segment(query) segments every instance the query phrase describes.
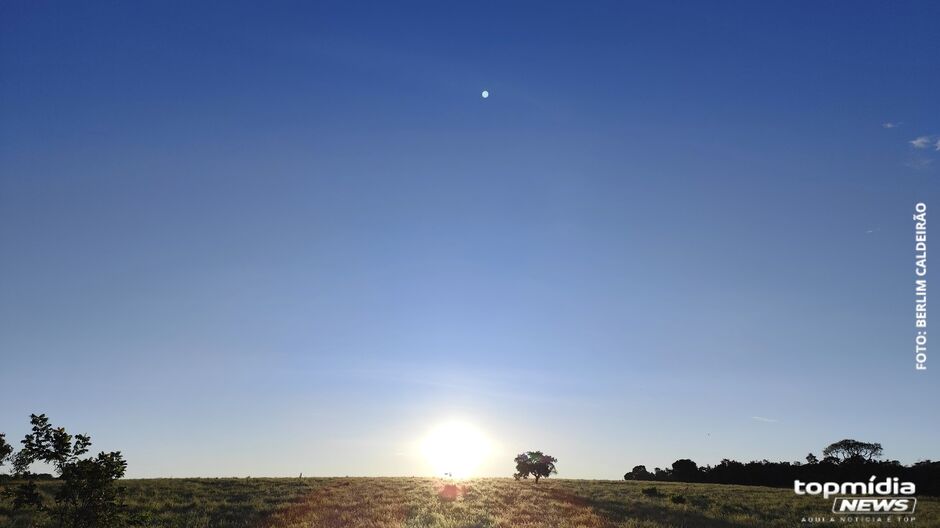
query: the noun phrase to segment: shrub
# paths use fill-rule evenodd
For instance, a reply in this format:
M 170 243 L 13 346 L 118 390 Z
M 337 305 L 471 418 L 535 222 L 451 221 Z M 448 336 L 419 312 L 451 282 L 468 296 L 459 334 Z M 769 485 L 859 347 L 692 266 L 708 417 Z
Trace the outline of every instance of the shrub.
M 710 501 L 708 497 L 704 495 L 694 495 L 689 498 L 689 502 L 695 507 L 699 509 L 708 509 L 710 505 Z
M 641 493 L 647 496 L 653 497 L 657 497 L 661 495 L 657 488 L 655 487 L 642 488 Z

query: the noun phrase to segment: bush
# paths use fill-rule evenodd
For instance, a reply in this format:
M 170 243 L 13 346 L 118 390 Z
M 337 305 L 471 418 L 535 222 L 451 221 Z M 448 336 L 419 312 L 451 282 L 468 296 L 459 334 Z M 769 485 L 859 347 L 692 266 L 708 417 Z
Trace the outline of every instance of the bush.
M 641 493 L 647 496 L 653 497 L 657 497 L 661 495 L 657 488 L 655 487 L 642 488 Z
M 676 494 L 671 497 L 671 501 L 676 504 L 682 504 L 686 503 L 686 499 L 683 495 Z
M 695 507 L 702 510 L 708 509 L 711 503 L 708 497 L 704 495 L 694 495 L 689 498 L 689 502 Z

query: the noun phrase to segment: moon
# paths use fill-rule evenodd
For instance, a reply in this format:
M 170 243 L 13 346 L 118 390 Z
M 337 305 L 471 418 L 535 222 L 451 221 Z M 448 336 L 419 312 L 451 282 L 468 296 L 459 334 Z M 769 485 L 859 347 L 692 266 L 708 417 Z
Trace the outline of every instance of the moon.
M 485 99 L 489 97 L 489 93 L 487 90 L 483 90 L 481 94 L 481 97 Z

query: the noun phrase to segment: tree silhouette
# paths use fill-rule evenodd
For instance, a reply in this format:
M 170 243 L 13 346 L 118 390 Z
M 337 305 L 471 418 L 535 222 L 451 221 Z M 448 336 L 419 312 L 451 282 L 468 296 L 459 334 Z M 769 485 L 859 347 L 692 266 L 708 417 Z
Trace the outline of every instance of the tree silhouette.
M 718 465 L 697 467 L 694 462 L 688 459 L 677 460 L 670 469 L 654 468 L 654 480 L 790 487 L 796 479 L 811 482 L 836 481 L 860 481 L 869 479 L 873 475 L 891 475 L 903 481 L 915 482 L 918 493 L 933 496 L 940 496 L 940 462 L 925 460 L 906 467 L 896 460 L 881 460 L 882 449 L 880 444 L 859 442 L 854 440 L 843 440 L 830 445 L 827 449 L 825 457 L 820 460 L 812 452 L 807 455 L 805 464 L 784 461 L 776 462 L 765 460 L 742 462 L 724 458 Z M 646 467 L 640 465 L 624 475 L 625 480 L 639 480 Z
M 672 475 L 676 480 L 685 481 L 695 481 L 699 475 L 699 470 L 697 464 L 693 461 L 689 459 L 681 459 L 675 461 L 672 465 Z
M 0 466 L 3 466 L 7 459 L 13 452 L 13 448 L 6 442 L 4 433 L 0 433 Z
M 80 458 L 88 452 L 91 445 L 91 437 L 84 435 L 70 435 L 62 428 L 53 428 L 46 415 L 31 415 L 32 433 L 26 435 L 22 442 L 22 448 L 13 458 L 14 476 L 24 481 L 13 490 L 14 509 L 31 508 L 48 513 L 57 520 L 59 526 L 70 528 L 105 528 L 120 525 L 123 520 L 123 489 L 114 485 L 114 481 L 124 475 L 126 464 L 120 452 L 100 453 L 95 457 Z M 51 464 L 58 475 L 61 483 L 57 488 L 54 497 L 54 504 L 48 505 L 36 485 L 37 475 L 31 473 L 30 468 L 36 462 Z
M 632 471 L 624 475 L 624 480 L 654 480 L 654 475 L 648 471 L 644 465 L 638 465 L 633 467 Z
M 540 451 L 531 451 L 520 454 L 515 458 L 516 466 L 516 472 L 513 477 L 517 480 L 522 479 L 527 479 L 530 475 L 534 477 L 537 483 L 542 476 L 546 478 L 553 474 L 557 473 L 555 466 L 557 459 L 551 456 L 544 454 Z
M 850 439 L 843 439 L 828 446 L 822 451 L 825 458 L 833 458 L 843 463 L 848 462 L 869 462 L 882 456 L 883 449 L 880 443 L 868 443 Z

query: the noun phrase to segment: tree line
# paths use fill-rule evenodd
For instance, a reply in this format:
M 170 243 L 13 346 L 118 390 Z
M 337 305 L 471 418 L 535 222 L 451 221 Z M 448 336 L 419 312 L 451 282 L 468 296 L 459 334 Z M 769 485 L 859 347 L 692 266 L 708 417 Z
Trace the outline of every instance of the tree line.
M 752 485 L 779 487 L 792 487 L 795 480 L 818 482 L 833 482 L 866 481 L 873 475 L 881 477 L 896 477 L 916 484 L 918 494 L 940 496 L 940 461 L 925 460 L 906 466 L 895 460 L 882 460 L 883 449 L 880 443 L 863 442 L 852 439 L 844 439 L 829 445 L 823 450 L 821 459 L 810 452 L 804 461 L 787 462 L 753 461 L 744 463 L 726 458 L 716 465 L 699 466 L 688 458 L 676 460 L 670 468 L 655 468 L 651 472 L 643 465 L 638 465 L 624 475 L 624 480 L 665 481 Z

